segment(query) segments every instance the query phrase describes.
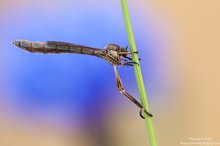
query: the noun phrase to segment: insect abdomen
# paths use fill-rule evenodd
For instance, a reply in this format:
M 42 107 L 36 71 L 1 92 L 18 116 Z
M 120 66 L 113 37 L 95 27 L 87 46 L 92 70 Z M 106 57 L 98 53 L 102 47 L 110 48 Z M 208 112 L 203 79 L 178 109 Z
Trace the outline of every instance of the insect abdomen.
M 101 50 L 93 48 L 95 49 L 93 49 L 85 46 L 70 44 L 72 43 L 58 42 L 54 41 L 42 42 L 35 42 L 24 40 L 17 40 L 13 42 L 13 44 L 20 48 L 24 49 L 30 52 L 34 52 L 45 53 L 45 54 L 50 53 L 57 53 L 55 54 L 62 53 L 69 53 L 82 54 L 93 55 L 97 56 L 97 52 Z
M 24 40 L 15 40 L 17 41 L 13 41 L 13 44 L 20 48 L 21 48 L 30 52 L 34 52 L 47 53 L 58 53 L 58 48 L 57 50 L 56 46 L 51 46 L 46 44 L 48 43 L 42 42 L 35 42 Z

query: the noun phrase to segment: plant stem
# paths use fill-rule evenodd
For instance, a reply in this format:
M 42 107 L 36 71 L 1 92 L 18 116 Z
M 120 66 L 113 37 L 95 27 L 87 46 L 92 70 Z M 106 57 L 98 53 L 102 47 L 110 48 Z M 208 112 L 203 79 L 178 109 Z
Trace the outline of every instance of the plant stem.
M 139 64 L 134 64 L 134 69 L 136 78 L 137 86 L 138 84 L 138 89 L 141 99 L 141 101 L 144 107 L 148 112 L 149 110 L 149 106 L 146 93 L 145 86 L 143 81 L 142 72 L 140 66 L 139 58 L 137 53 L 133 53 L 132 55 L 132 59 L 133 61 L 138 63 Z M 132 29 L 132 27 L 129 14 L 128 5 L 126 0 L 121 0 L 121 4 L 123 13 L 124 19 L 125 24 L 128 38 L 130 49 L 131 52 L 137 52 L 136 45 Z M 152 146 L 157 146 L 157 143 L 155 134 L 152 120 L 149 116 L 145 114 L 145 121 L 150 144 Z

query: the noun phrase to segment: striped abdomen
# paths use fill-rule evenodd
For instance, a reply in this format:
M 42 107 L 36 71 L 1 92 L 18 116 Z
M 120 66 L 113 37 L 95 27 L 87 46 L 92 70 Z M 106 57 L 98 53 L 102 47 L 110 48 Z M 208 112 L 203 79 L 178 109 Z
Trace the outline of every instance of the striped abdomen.
M 47 54 L 50 53 L 57 53 L 55 54 L 62 53 L 67 53 L 84 54 L 91 55 L 99 57 L 103 56 L 102 55 L 102 53 L 101 49 L 93 48 L 85 46 L 72 44 L 73 43 L 60 42 L 56 41 L 40 42 L 35 42 L 24 40 L 16 40 L 12 42 L 14 43 L 13 44 L 20 48 L 24 49 L 30 52 L 35 52 Z

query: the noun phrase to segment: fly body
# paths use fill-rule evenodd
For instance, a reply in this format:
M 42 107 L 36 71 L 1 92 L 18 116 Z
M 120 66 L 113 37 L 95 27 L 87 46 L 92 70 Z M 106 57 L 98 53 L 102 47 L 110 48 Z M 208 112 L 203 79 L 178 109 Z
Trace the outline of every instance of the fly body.
M 130 55 L 138 52 L 129 52 L 127 51 L 127 47 L 125 48 L 120 46 L 116 44 L 109 44 L 104 47 L 104 49 L 97 48 L 80 45 L 69 43 L 56 41 L 38 42 L 34 42 L 26 40 L 16 40 L 12 43 L 16 46 L 30 52 L 34 52 L 46 54 L 51 53 L 57 54 L 62 53 L 63 53 L 83 54 L 88 55 L 95 56 L 103 59 L 110 63 L 114 68 L 114 70 L 116 78 L 116 84 L 119 91 L 119 92 L 125 96 L 136 105 L 140 108 L 140 115 L 143 119 L 144 118 L 143 113 L 145 113 L 152 118 L 152 114 L 151 114 L 145 109 L 144 108 L 140 102 L 138 101 L 124 89 L 122 82 L 117 70 L 116 66 L 132 66 L 135 64 L 139 64 L 137 63 L 132 61 L 131 57 L 127 57 Z

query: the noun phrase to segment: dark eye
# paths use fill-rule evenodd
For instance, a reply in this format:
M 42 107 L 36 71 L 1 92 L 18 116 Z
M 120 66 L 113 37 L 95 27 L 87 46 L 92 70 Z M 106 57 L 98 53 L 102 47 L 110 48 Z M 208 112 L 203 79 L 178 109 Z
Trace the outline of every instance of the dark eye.
M 122 47 L 121 50 L 121 52 L 127 52 L 127 48 Z M 122 56 L 127 57 L 127 54 L 123 54 Z
M 127 52 L 126 48 L 121 48 L 121 52 Z

